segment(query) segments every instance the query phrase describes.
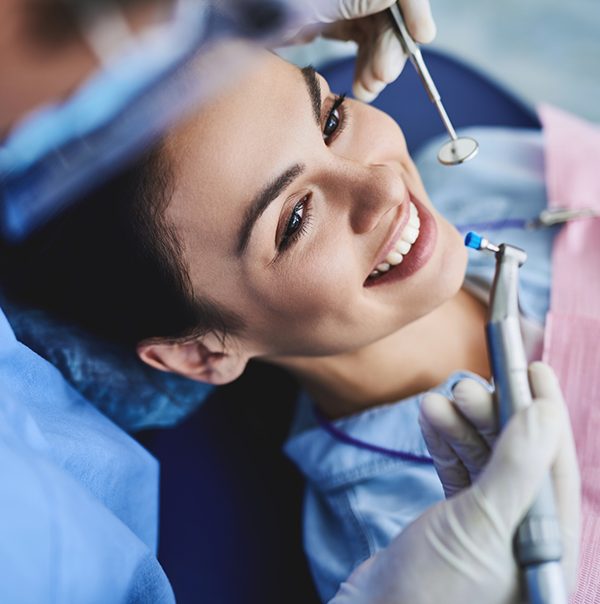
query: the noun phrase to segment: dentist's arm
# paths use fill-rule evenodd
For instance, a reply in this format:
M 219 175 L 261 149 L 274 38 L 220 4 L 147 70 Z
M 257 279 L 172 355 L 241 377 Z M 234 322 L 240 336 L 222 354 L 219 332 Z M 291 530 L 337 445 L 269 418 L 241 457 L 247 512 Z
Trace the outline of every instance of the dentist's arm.
M 370 103 L 387 85 L 395 80 L 402 71 L 406 58 L 399 41 L 393 29 L 391 20 L 387 10 L 396 0 L 312 0 L 314 22 L 328 25 L 317 28 L 308 26 L 297 35 L 297 41 L 308 41 L 318 33 L 328 38 L 358 42 L 358 47 L 353 87 L 354 97 Z M 416 41 L 423 43 L 431 42 L 435 36 L 436 30 L 428 0 L 400 0 L 408 30 Z
M 489 395 L 476 389 L 463 396 L 462 405 L 472 410 L 470 420 L 457 405 L 435 395 L 424 400 L 423 423 L 436 440 L 432 452 L 443 482 L 449 481 L 453 496 L 430 509 L 410 525 L 386 548 L 359 566 L 343 585 L 329 604 L 463 604 L 468 601 L 483 604 L 518 604 L 521 600 L 518 568 L 514 561 L 512 542 L 513 534 L 533 500 L 545 473 L 551 468 L 555 485 L 564 541 L 564 565 L 567 582 L 570 588 L 574 586 L 579 532 L 579 472 L 568 417 L 555 376 L 547 366 L 536 363 L 529 373 L 535 399 L 532 405 L 516 414 L 494 443 L 491 453 L 488 443 L 493 441 L 493 413 Z M 484 409 L 472 402 L 473 396 L 484 402 Z M 450 416 L 443 408 L 442 399 L 450 405 Z

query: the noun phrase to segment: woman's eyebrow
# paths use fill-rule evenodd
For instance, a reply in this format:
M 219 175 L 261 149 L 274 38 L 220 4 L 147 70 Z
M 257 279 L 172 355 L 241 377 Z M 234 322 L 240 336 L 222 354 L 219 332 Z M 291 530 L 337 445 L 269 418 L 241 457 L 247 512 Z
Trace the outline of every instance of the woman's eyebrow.
M 301 72 L 304 78 L 312 103 L 313 111 L 317 125 L 320 129 L 321 125 L 321 114 L 322 110 L 321 91 L 319 81 L 316 75 L 316 69 L 312 66 L 307 66 L 302 69 Z
M 276 178 L 267 184 L 254 198 L 247 209 L 240 230 L 238 238 L 237 257 L 240 258 L 246 250 L 254 225 L 267 208 L 271 202 L 275 200 L 293 181 L 305 171 L 306 167 L 304 164 L 294 164 Z
M 306 166 L 302 164 L 295 164 L 265 186 L 253 199 L 246 211 L 238 237 L 237 255 L 239 259 L 246 250 L 254 225 L 270 204 L 301 174 L 305 171 Z M 301 70 L 310 98 L 316 124 L 321 129 L 321 118 L 322 106 L 320 85 L 314 66 L 307 66 Z

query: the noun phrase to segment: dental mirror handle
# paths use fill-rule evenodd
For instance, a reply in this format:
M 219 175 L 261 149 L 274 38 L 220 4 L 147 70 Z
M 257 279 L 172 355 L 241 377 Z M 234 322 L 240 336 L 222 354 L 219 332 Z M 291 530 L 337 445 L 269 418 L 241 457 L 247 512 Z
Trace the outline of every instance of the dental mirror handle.
M 494 394 L 499 411 L 502 429 L 515 412 L 531 404 L 532 400 L 527 371 L 527 361 L 520 330 L 518 300 L 518 270 L 526 259 L 525 251 L 505 244 L 498 247 L 491 244 L 484 239 L 476 236 L 479 240 L 480 249 L 488 249 L 496 253 L 496 271 L 492 288 L 486 323 L 486 337 L 495 389 Z M 567 594 L 560 560 L 562 555 L 561 532 L 550 473 L 548 473 L 534 502 L 516 532 L 514 543 L 517 561 L 524 570 L 530 604 L 567 604 Z
M 398 36 L 402 46 L 408 57 L 415 68 L 428 93 L 431 100 L 435 105 L 452 140 L 457 140 L 457 135 L 441 102 L 441 97 L 431 77 L 423 59 L 419 46 L 408 32 L 400 6 L 397 1 L 389 9 L 393 19 L 397 27 Z

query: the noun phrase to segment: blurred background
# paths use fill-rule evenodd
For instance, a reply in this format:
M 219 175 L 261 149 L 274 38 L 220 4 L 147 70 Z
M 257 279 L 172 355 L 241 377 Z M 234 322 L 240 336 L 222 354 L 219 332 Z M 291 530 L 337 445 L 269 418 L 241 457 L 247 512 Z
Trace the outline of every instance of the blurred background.
M 436 39 L 430 46 L 438 50 L 442 50 L 480 70 L 510 90 L 531 107 L 543 101 L 559 106 L 591 121 L 600 123 L 600 0 L 430 0 L 438 31 Z M 297 49 L 284 49 L 281 54 L 293 62 L 305 64 L 312 63 L 318 67 L 339 56 L 348 56 L 354 52 L 352 45 L 318 40 L 306 47 Z

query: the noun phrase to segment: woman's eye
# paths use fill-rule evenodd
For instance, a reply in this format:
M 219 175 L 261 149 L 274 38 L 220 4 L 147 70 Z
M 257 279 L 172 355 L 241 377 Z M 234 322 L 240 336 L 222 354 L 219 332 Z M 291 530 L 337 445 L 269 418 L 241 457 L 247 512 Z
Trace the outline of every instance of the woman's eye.
M 304 208 L 305 200 L 303 199 L 295 206 L 289 219 L 284 236 L 284 240 L 288 239 L 296 233 L 301 226 L 304 213 Z
M 279 244 L 279 251 L 282 252 L 288 248 L 302 236 L 307 232 L 311 219 L 310 204 L 311 194 L 309 193 L 295 205 L 287 221 L 286 227 Z
M 330 137 L 338 128 L 340 122 L 340 118 L 339 109 L 336 109 L 328 115 L 323 131 L 324 138 Z
M 328 144 L 332 140 L 339 135 L 343 128 L 345 123 L 345 113 L 343 104 L 346 96 L 345 93 L 337 97 L 327 115 L 323 127 L 323 135 L 324 141 Z

